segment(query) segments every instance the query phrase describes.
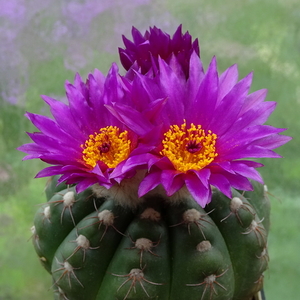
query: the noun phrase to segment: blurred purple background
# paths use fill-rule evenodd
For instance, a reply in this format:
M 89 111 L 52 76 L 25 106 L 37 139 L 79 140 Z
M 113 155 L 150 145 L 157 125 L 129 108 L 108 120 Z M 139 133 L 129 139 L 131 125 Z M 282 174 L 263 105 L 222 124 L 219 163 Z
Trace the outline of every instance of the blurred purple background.
M 171 17 L 164 8 L 165 0 L 158 1 L 146 0 L 132 0 L 128 1 L 120 0 L 78 0 L 74 1 L 52 0 L 0 0 L 0 96 L 6 101 L 12 104 L 22 104 L 25 100 L 25 93 L 30 83 L 29 72 L 30 66 L 40 61 L 50 60 L 59 55 L 63 57 L 64 67 L 74 72 L 87 72 L 101 64 L 99 58 L 106 54 L 117 60 L 117 47 L 122 45 L 121 34 L 129 35 L 132 24 L 141 30 L 145 30 L 151 25 L 163 26 L 165 30 L 178 26 L 177 22 L 172 22 Z

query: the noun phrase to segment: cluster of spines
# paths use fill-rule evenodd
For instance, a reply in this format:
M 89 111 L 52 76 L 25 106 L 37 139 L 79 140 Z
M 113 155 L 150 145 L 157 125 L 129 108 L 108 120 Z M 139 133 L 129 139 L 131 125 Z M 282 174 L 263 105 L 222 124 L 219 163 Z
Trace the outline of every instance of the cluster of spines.
M 251 203 L 239 193 L 234 194 L 233 198 L 229 199 L 215 190 L 212 203 L 203 211 L 194 201 L 184 201 L 178 205 L 170 206 L 166 209 L 162 205 L 158 205 L 161 199 L 149 199 L 134 217 L 132 212 L 110 202 L 95 198 L 92 191 L 88 190 L 78 196 L 72 187 L 64 190 L 58 191 L 37 213 L 33 230 L 33 239 L 36 250 L 43 264 L 53 277 L 53 288 L 57 299 L 146 299 L 151 298 L 179 300 L 188 297 L 202 300 L 233 299 L 247 299 L 261 287 L 262 274 L 268 264 L 267 244 L 266 240 L 267 232 Z M 252 271 L 241 282 L 235 274 L 246 273 L 250 270 L 243 271 L 241 266 L 248 266 L 250 257 Z M 168 285 L 172 282 L 172 288 Z
M 263 280 L 263 273 L 267 267 L 269 259 L 267 248 L 267 238 L 269 227 L 269 215 L 270 211 L 269 200 L 266 194 L 265 187 L 256 183 L 254 192 L 246 192 L 240 193 L 234 190 L 232 199 L 229 199 L 218 191 L 213 192 L 213 199 L 207 208 L 215 208 L 211 216 L 224 238 L 231 258 L 232 266 L 235 276 L 235 291 L 233 299 L 248 299 L 262 288 Z

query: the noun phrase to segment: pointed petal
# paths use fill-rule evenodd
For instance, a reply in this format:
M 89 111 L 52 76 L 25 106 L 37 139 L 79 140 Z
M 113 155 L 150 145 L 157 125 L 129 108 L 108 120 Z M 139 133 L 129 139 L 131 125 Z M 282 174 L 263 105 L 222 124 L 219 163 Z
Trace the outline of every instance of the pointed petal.
M 210 184 L 214 186 L 218 189 L 225 195 L 229 198 L 232 198 L 232 195 L 230 183 L 226 177 L 224 175 L 216 173 L 212 173 L 210 177 Z
M 263 147 L 267 149 L 274 149 L 279 147 L 283 145 L 289 141 L 292 140 L 292 137 L 276 134 L 277 135 L 272 135 L 268 137 L 266 137 L 260 140 L 256 140 L 255 143 L 258 146 Z
M 235 64 L 227 69 L 220 77 L 219 82 L 219 90 L 217 104 L 219 104 L 222 99 L 227 95 L 236 84 L 238 80 L 238 72 L 237 65 Z
M 148 192 L 152 190 L 160 184 L 161 179 L 161 172 L 159 171 L 154 171 L 153 173 L 147 174 L 140 184 L 139 187 L 138 192 L 138 196 L 141 197 L 148 193 Z
M 47 176 L 61 175 L 62 173 L 62 166 L 53 166 L 45 168 L 44 169 L 37 173 L 38 174 L 34 177 L 36 178 L 49 177 Z
M 160 87 L 163 91 L 163 95 L 169 97 L 165 107 L 168 111 L 168 115 L 172 118 L 171 122 L 174 124 L 180 124 L 184 115 L 184 104 L 182 100 L 184 99 L 185 81 L 179 79 L 176 75 L 172 70 L 163 60 L 159 59 L 160 75 Z
M 167 196 L 171 196 L 172 195 L 176 192 L 183 186 L 184 182 L 183 178 L 181 173 L 174 170 L 163 170 L 161 174 L 161 183 L 163 186 L 166 192 Z
M 218 82 L 217 65 L 215 57 L 214 57 L 211 62 L 203 80 L 202 81 L 198 91 L 194 100 L 192 103 L 192 107 L 194 110 L 187 119 L 187 123 L 201 124 L 202 127 L 206 129 L 214 115 L 215 107 L 217 99 L 218 91 Z
M 70 111 L 69 107 L 65 104 L 50 97 L 43 95 L 42 94 L 42 98 L 50 107 L 51 112 L 59 126 L 64 129 L 65 132 L 79 140 L 83 140 L 84 136 L 77 125 Z
M 204 186 L 199 178 L 193 173 L 189 173 L 186 178 L 185 181 L 186 186 L 192 196 L 195 200 L 201 207 L 205 207 L 211 200 L 211 189 Z
M 199 89 L 200 85 L 203 80 L 204 76 L 205 76 L 203 68 L 202 63 L 198 56 L 195 52 L 193 52 L 190 59 L 189 73 L 189 77 L 187 83 L 187 91 L 189 95 L 188 98 L 191 99 L 195 99 L 197 93 Z M 194 108 L 193 105 L 191 109 L 191 106 L 187 112 L 188 115 Z
M 46 135 L 55 139 L 59 139 L 62 140 L 67 143 L 71 144 L 75 142 L 73 137 L 65 132 L 59 127 L 56 122 L 48 117 L 35 114 L 34 114 L 27 112 L 26 115 L 33 124 L 42 132 Z
M 141 113 L 129 106 L 121 105 L 122 104 L 113 103 L 112 106 L 106 105 L 107 109 L 121 122 L 126 126 L 132 130 L 132 131 L 141 136 L 145 135 L 145 134 L 153 128 L 153 126 Z
M 209 125 L 209 129 L 211 130 L 219 136 L 223 135 L 236 121 L 240 112 L 251 85 L 252 79 L 252 72 L 250 74 L 237 83 L 230 91 L 222 100 L 214 112 L 213 117 Z
M 257 91 L 256 91 L 248 95 L 247 98 L 246 98 L 240 113 L 241 115 L 247 111 L 258 105 L 262 103 L 266 97 L 268 92 L 266 89 L 262 89 Z
M 90 124 L 89 119 L 91 119 L 91 108 L 83 96 L 74 86 L 70 84 L 66 84 L 66 92 L 69 102 L 70 111 L 73 117 L 73 119 L 76 123 L 80 130 L 83 134 L 88 135 L 92 132 L 94 131 L 94 129 L 90 127 Z
M 253 168 L 250 167 L 243 163 L 237 161 L 231 163 L 232 170 L 238 174 L 254 180 L 259 182 L 263 184 L 263 180 L 259 172 Z
M 199 178 L 204 187 L 209 188 L 209 180 L 211 173 L 210 169 L 206 168 L 200 170 L 198 171 L 194 171 L 193 169 L 194 174 Z

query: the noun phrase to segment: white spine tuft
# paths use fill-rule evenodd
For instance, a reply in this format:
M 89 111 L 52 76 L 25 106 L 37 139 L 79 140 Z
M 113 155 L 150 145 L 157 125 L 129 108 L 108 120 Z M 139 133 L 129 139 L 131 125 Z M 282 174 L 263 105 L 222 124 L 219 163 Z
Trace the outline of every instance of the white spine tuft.
M 65 207 L 69 207 L 73 205 L 75 201 L 75 193 L 72 191 L 68 191 L 63 197 L 63 203 Z
M 88 239 L 83 235 L 79 235 L 76 240 L 77 245 L 82 248 L 87 250 L 88 248 L 89 250 L 90 244 L 90 243 Z
M 161 214 L 157 211 L 152 208 L 146 208 L 140 216 L 141 219 L 148 219 L 152 221 L 156 221 L 157 222 L 161 220 Z
M 43 213 L 46 219 L 47 218 L 49 220 L 51 216 L 50 206 L 49 205 L 45 207 Z
M 136 279 L 136 280 L 140 281 L 142 281 L 140 280 L 144 278 L 144 274 L 141 269 L 133 269 L 130 271 L 130 275 Z
M 186 223 L 191 223 L 199 221 L 201 218 L 201 213 L 197 210 L 193 208 L 194 209 L 189 209 L 184 212 L 183 215 L 183 221 Z
M 33 225 L 30 229 L 32 234 L 35 235 L 36 233 L 36 227 L 34 226 Z
M 236 212 L 240 209 L 243 204 L 243 201 L 238 197 L 233 197 L 231 200 L 230 205 L 230 209 L 232 212 Z
M 73 271 L 73 267 L 72 266 L 69 262 L 65 261 L 63 264 L 64 269 L 69 272 L 72 272 Z
M 197 251 L 202 252 L 200 253 L 205 252 L 206 252 L 210 250 L 212 247 L 211 243 L 207 240 L 203 241 L 198 244 L 197 245 L 196 247 Z
M 107 210 L 105 210 L 101 211 L 98 215 L 99 222 L 100 221 L 102 221 L 104 225 L 108 226 L 112 226 L 114 222 L 114 215 L 111 211 Z
M 153 242 L 150 240 L 146 238 L 140 238 L 136 240 L 135 245 L 137 249 L 148 251 L 153 247 Z

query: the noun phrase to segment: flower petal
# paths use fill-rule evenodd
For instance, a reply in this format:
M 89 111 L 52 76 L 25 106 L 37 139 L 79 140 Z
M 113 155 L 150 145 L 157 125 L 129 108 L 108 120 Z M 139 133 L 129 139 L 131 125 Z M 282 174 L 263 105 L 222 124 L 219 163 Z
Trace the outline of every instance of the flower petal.
M 161 183 L 163 186 L 166 192 L 167 196 L 171 196 L 172 195 L 176 192 L 184 185 L 184 181 L 181 173 L 174 170 L 164 170 L 161 174 Z
M 27 112 L 26 115 L 31 122 L 42 132 L 46 135 L 55 139 L 56 138 L 60 139 L 66 142 L 71 144 L 74 143 L 74 138 L 70 135 L 69 135 L 58 126 L 53 120 L 48 117 L 35 114 L 34 114 Z
M 138 191 L 138 196 L 141 197 L 148 193 L 148 192 L 152 190 L 156 187 L 161 183 L 161 172 L 159 171 L 153 171 L 145 176 L 141 183 L 140 183 Z
M 204 186 L 199 178 L 193 173 L 189 173 L 186 178 L 185 181 L 186 186 L 189 191 L 195 200 L 201 207 L 205 207 L 211 200 L 211 189 Z
M 237 65 L 235 64 L 227 69 L 220 77 L 219 82 L 219 90 L 217 104 L 219 104 L 222 99 L 229 93 L 236 84 L 238 79 L 238 72 Z
M 131 107 L 114 103 L 113 102 L 112 106 L 106 105 L 107 109 L 121 122 L 123 123 L 134 132 L 139 135 L 142 136 L 146 134 L 147 132 L 153 128 L 153 125 L 139 112 Z
M 224 194 L 229 198 L 232 198 L 232 194 L 231 187 L 229 180 L 225 177 L 227 176 L 217 173 L 212 173 L 210 177 L 210 184 L 216 187 L 217 188 Z
M 203 128 L 207 128 L 211 121 L 214 115 L 215 107 L 217 101 L 218 91 L 218 85 L 217 66 L 215 56 L 211 62 L 209 66 L 206 74 L 202 81 L 191 107 L 191 111 L 189 111 L 189 116 L 186 118 L 189 123 L 199 124 L 200 123 Z
M 251 73 L 236 84 L 224 98 L 220 102 L 218 106 L 214 112 L 213 117 L 210 123 L 207 128 L 211 130 L 219 136 L 223 135 L 234 123 L 237 119 L 243 105 L 245 99 L 250 88 L 252 80 L 252 73 Z
M 259 182 L 263 184 L 263 180 L 259 172 L 254 169 L 255 168 L 250 167 L 244 163 L 242 163 L 238 161 L 234 161 L 231 163 L 231 167 L 233 171 L 237 174 L 241 175 Z
M 58 101 L 47 96 L 43 95 L 42 97 L 45 102 L 50 106 L 51 112 L 54 117 L 56 122 L 60 127 L 60 128 L 64 128 L 64 131 L 78 140 L 81 141 L 84 139 L 84 135 L 80 129 L 77 125 L 71 112 L 68 106 L 62 102 Z

